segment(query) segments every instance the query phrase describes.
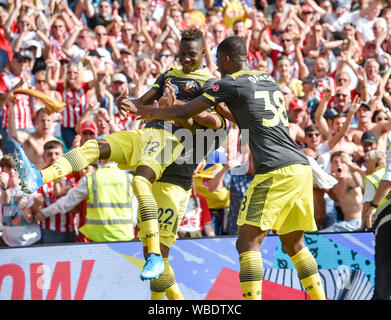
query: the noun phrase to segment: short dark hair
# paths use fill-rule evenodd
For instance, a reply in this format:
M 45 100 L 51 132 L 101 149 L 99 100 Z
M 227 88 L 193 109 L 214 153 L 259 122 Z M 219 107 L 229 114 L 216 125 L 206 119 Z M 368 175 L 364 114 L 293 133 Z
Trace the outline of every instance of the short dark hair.
M 0 166 L 1 168 L 5 167 L 12 168 L 14 163 L 14 162 L 13 158 L 11 154 L 7 154 L 5 155 L 4 155 L 0 161 Z
M 331 119 L 333 123 L 336 119 L 341 118 L 347 118 L 347 114 L 342 112 L 340 112 L 336 113 L 335 115 L 333 115 Z
M 217 51 L 222 52 L 230 57 L 233 61 L 238 62 L 246 61 L 247 59 L 247 49 L 246 44 L 242 38 L 237 36 L 232 36 L 223 40 L 218 46 L 218 47 Z
M 339 157 L 343 155 L 341 154 L 347 153 L 341 150 L 338 151 L 337 151 L 333 153 L 332 154 L 330 158 L 330 161 L 332 161 L 335 157 Z
M 60 148 L 63 149 L 63 143 L 58 140 L 50 140 L 45 143 L 43 147 L 44 151 L 56 148 Z
M 309 132 L 318 131 L 318 132 L 320 131 L 318 127 L 314 125 L 311 125 L 307 126 L 304 130 L 305 134 L 307 134 Z
M 181 31 L 181 41 L 196 41 L 201 43 L 204 44 L 204 40 L 202 31 L 198 30 L 200 29 L 193 28 L 192 29 L 184 30 Z

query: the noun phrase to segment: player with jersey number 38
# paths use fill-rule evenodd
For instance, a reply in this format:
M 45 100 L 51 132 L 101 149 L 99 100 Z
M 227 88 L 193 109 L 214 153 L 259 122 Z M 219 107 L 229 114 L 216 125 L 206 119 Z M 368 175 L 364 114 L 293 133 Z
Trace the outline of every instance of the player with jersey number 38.
M 222 77 L 202 95 L 187 103 L 166 108 L 157 108 L 153 106 L 138 107 L 137 115 L 144 119 L 181 120 L 189 118 L 221 102 L 225 102 L 241 130 L 248 130 L 249 141 L 256 174 L 243 199 L 237 222 L 239 229 L 236 247 L 239 254 L 240 268 L 239 276 L 243 295 L 246 299 L 261 299 L 263 267 L 260 245 L 270 229 L 277 230 L 284 250 L 288 253 L 297 270 L 301 283 L 312 299 L 324 300 L 325 296 L 316 261 L 304 243 L 303 238 L 304 231 L 316 231 L 313 209 L 312 169 L 306 156 L 289 137 L 288 121 L 283 96 L 273 77 L 260 71 L 249 70 L 246 59 L 247 53 L 245 41 L 238 37 L 228 37 L 219 44 L 217 51 L 217 65 Z

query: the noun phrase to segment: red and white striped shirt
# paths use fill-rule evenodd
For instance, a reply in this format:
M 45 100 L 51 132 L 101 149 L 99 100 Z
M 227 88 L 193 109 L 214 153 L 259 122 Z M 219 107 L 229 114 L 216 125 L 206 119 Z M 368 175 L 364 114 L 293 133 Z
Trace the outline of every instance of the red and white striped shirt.
M 64 53 L 62 48 L 65 41 L 69 36 L 69 35 L 67 32 L 66 34 L 63 41 L 59 41 L 57 40 L 52 36 L 50 36 L 50 53 L 53 59 L 57 60 L 68 59 L 67 55 Z
M 324 92 L 325 88 L 329 87 L 331 90 L 331 96 L 334 96 L 336 92 L 337 85 L 335 80 L 333 77 L 327 76 L 325 77 L 316 79 L 318 80 L 318 87 L 316 88 L 317 94 L 318 95 L 317 98 L 319 101 L 322 101 L 324 97 Z
M 16 98 L 20 101 L 14 106 L 14 112 L 16 123 L 16 129 L 33 128 L 33 124 L 29 100 L 29 96 L 22 94 L 15 94 Z M 16 86 L 22 78 L 21 75 L 14 75 L 11 71 L 6 71 L 0 74 L 0 93 L 6 93 Z M 2 117 L 1 122 L 1 128 L 8 128 L 9 110 L 9 104 L 5 104 L 1 106 L 1 113 Z M 25 82 L 21 88 L 28 89 L 28 84 Z
M 41 229 L 46 229 L 55 231 L 60 232 L 73 232 L 77 230 L 77 223 L 78 205 L 73 210 L 64 214 L 57 213 L 40 222 Z M 53 190 L 54 182 L 50 182 L 42 186 L 37 192 L 44 196 L 44 206 L 45 208 L 60 198 L 62 197 L 53 195 Z M 79 181 L 80 177 L 79 173 L 75 173 L 66 176 L 62 181 L 62 187 L 70 185 L 75 184 Z
M 114 117 L 114 121 L 120 131 L 129 130 L 130 126 L 134 120 L 135 119 L 135 115 L 129 114 L 127 118 L 128 119 L 122 120 L 118 114 L 115 114 Z
M 61 113 L 62 117 L 61 121 L 61 125 L 66 128 L 74 128 L 79 119 L 83 115 L 86 110 L 87 102 L 88 86 L 88 82 L 82 82 L 81 86 L 79 90 L 69 89 L 65 89 L 63 83 L 57 83 L 57 90 L 62 96 L 63 100 L 66 104 L 66 108 Z

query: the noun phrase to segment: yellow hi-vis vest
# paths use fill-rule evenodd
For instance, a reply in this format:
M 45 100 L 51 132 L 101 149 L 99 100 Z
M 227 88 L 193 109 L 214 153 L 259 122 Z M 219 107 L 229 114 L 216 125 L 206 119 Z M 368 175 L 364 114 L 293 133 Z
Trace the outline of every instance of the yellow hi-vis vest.
M 127 241 L 134 239 L 134 234 L 132 204 L 132 200 L 133 192 L 131 186 L 131 182 L 132 176 L 117 168 L 113 167 L 107 167 L 97 170 L 96 172 L 87 174 L 88 197 L 87 202 L 86 223 L 78 230 L 90 240 L 96 242 Z
M 378 170 L 369 175 L 365 176 L 364 181 L 364 186 L 367 181 L 371 182 L 374 186 L 377 191 L 381 180 L 384 175 L 385 171 L 385 168 L 382 168 Z M 385 197 L 380 203 L 377 209 L 381 207 L 384 203 L 388 201 L 389 200 Z M 376 217 L 375 215 L 374 220 Z

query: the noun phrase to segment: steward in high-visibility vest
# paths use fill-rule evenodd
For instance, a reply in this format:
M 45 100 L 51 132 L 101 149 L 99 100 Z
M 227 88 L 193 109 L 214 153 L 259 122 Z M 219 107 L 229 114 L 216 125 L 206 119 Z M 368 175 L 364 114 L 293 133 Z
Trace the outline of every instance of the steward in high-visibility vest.
M 95 172 L 86 174 L 88 191 L 86 221 L 79 231 L 89 239 L 94 242 L 127 241 L 134 239 L 132 200 L 133 194 L 131 183 L 132 175 L 115 167 L 103 167 Z
M 376 190 L 378 190 L 379 184 L 385 172 L 385 168 L 382 168 L 364 177 L 364 186 L 367 181 L 368 181 L 372 183 Z M 379 207 L 388 200 L 387 199 L 386 197 L 379 205 L 378 207 Z
M 375 188 L 377 192 L 381 180 L 384 175 L 385 171 L 385 168 L 380 168 L 374 172 L 364 177 L 364 186 L 368 180 Z M 385 197 L 380 203 L 377 208 L 377 209 L 381 207 L 382 205 L 388 201 L 389 200 Z

